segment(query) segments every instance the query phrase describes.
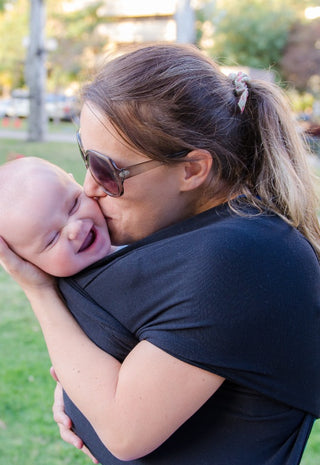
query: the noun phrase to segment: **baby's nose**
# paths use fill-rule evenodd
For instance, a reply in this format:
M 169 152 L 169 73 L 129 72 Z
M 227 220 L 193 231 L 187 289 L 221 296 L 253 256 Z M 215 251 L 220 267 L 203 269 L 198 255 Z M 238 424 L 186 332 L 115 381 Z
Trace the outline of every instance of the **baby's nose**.
M 69 240 L 76 240 L 78 237 L 80 233 L 81 229 L 81 222 L 80 220 L 76 220 L 71 222 L 68 227 L 68 236 Z

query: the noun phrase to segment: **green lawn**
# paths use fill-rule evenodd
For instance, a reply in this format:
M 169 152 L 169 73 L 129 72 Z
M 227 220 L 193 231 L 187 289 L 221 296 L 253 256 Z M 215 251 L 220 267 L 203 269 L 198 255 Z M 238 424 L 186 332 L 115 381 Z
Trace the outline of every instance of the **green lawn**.
M 52 406 L 54 383 L 49 374 L 50 363 L 46 348 L 37 322 L 24 295 L 18 286 L 0 269 L 0 404 L 0 465 L 83 465 L 91 462 L 88 458 L 71 446 L 67 445 L 60 439 L 58 429 L 52 418 Z M 21 153 L 27 156 L 36 156 L 44 158 L 59 165 L 66 170 L 73 173 L 76 179 L 81 183 L 84 178 L 85 170 L 76 144 L 70 143 L 33 143 L 20 140 L 0 139 L 0 165 L 13 153 Z M 73 130 L 67 126 L 60 126 L 65 130 Z
M 61 440 L 56 426 L 53 422 L 51 408 L 53 396 L 54 383 L 49 374 L 50 363 L 42 336 L 38 324 L 24 295 L 18 286 L 0 269 L 0 307 L 1 311 L 0 324 L 0 429 L 0 465 L 63 465 L 72 464 L 83 465 L 89 461 L 78 451 Z
M 60 166 L 68 172 L 72 172 L 78 182 L 82 182 L 85 174 L 85 168 L 83 163 L 76 143 L 60 142 L 29 142 L 24 140 L 0 139 L 0 164 L 4 163 L 8 158 L 17 153 L 22 155 L 40 157 L 48 160 Z
M 53 396 L 54 383 L 49 374 L 50 363 L 42 336 L 37 322 L 24 295 L 20 289 L 0 267 L 0 406 L 0 465 L 83 465 L 91 462 L 83 454 L 62 441 L 59 436 L 58 429 L 53 421 L 51 409 Z M 0 139 L 0 164 L 4 162 L 10 153 L 15 152 L 42 157 L 56 163 L 73 174 L 80 183 L 83 179 L 84 171 L 76 145 L 71 143 L 33 143 L 16 140 Z M 320 422 L 316 422 L 302 461 L 302 465 L 320 465 Z

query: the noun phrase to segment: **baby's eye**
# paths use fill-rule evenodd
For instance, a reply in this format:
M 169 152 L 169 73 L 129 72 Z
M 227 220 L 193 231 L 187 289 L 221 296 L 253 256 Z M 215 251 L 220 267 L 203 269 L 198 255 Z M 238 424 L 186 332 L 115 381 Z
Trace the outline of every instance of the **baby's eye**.
M 49 239 L 47 243 L 45 248 L 47 249 L 48 248 L 52 247 L 57 241 L 59 237 L 59 232 L 57 232 L 53 234 Z
M 73 201 L 71 208 L 69 212 L 70 215 L 76 212 L 79 206 L 80 200 L 79 201 L 79 197 L 80 196 L 76 197 Z

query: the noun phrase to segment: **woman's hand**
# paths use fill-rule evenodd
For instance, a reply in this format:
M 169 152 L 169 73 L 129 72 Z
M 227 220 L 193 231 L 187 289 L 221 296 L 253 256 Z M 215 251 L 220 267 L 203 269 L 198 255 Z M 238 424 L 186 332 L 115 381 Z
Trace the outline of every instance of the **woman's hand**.
M 53 415 L 54 419 L 57 424 L 59 428 L 61 438 L 66 442 L 81 450 L 91 459 L 94 464 L 98 464 L 99 463 L 91 453 L 84 445 L 82 440 L 74 433 L 71 431 L 72 423 L 70 418 L 66 415 L 64 410 L 63 391 L 53 367 L 51 367 L 50 372 L 53 378 L 57 383 L 54 394 Z
M 43 289 L 47 287 L 53 288 L 55 281 L 53 277 L 47 274 L 31 263 L 24 260 L 13 252 L 2 238 L 0 236 L 0 263 L 5 270 L 22 288 L 26 294 L 33 291 Z

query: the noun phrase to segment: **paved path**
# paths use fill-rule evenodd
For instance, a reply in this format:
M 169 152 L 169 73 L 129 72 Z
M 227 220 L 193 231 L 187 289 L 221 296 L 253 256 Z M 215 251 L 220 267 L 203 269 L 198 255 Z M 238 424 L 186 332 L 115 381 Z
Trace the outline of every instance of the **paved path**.
M 76 140 L 75 133 L 48 133 L 45 140 L 47 141 L 66 142 L 76 142 Z M 28 133 L 25 131 L 19 131 L 1 128 L 0 131 L 0 138 L 6 138 L 22 140 L 28 140 Z
M 75 133 L 66 133 L 61 132 L 57 133 L 47 133 L 46 141 L 64 142 L 68 142 L 75 143 L 76 139 Z M 28 140 L 28 133 L 25 131 L 20 131 L 0 128 L 0 138 L 6 138 L 22 140 Z M 310 157 L 310 161 L 311 165 L 316 167 L 316 168 L 320 169 L 320 157 Z

